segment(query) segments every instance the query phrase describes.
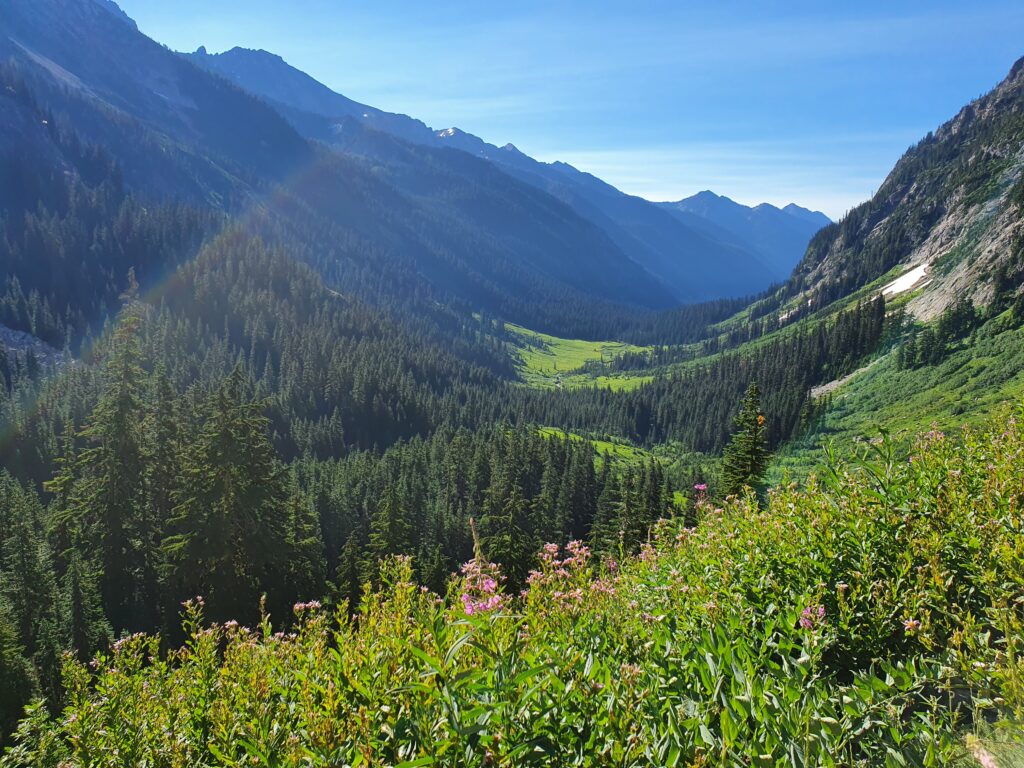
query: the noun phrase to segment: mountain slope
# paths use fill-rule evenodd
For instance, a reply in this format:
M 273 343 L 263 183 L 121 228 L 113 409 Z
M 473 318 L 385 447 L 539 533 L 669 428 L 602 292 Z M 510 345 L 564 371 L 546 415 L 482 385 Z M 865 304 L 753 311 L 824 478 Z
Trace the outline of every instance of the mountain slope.
M 886 275 L 897 276 L 917 268 L 928 275 L 922 292 L 911 300 L 910 311 L 920 319 L 932 319 L 963 295 L 980 305 L 990 303 L 998 293 L 1019 286 L 1024 275 L 1019 237 L 1022 223 L 1021 203 L 1024 197 L 1024 58 L 1015 63 L 1006 79 L 986 95 L 966 106 L 952 119 L 930 134 L 902 157 L 872 199 L 853 209 L 841 222 L 826 227 L 815 237 L 786 289 L 820 307 Z
M 283 176 L 310 158 L 309 146 L 288 124 L 256 98 L 204 74 L 137 31 L 110 2 L 102 5 L 90 0 L 10 0 L 6 4 L 0 50 L 48 73 L 52 80 L 73 95 L 101 103 L 112 111 L 111 121 L 125 114 L 156 128 L 173 139 L 203 146 L 207 153 L 229 161 L 242 168 L 270 176 Z
M 337 94 L 269 52 L 236 48 L 213 56 L 202 48 L 187 56 L 197 63 L 228 78 L 240 86 L 274 104 L 304 135 L 326 142 L 346 152 L 363 152 L 376 161 L 388 156 L 373 153 L 380 148 L 352 138 L 359 127 L 386 132 L 404 140 L 428 146 L 454 148 L 489 161 L 507 173 L 567 203 L 577 213 L 600 227 L 624 253 L 666 285 L 680 302 L 757 293 L 782 276 L 746 247 L 711 236 L 641 198 L 627 195 L 604 182 L 565 163 L 541 163 L 509 144 L 499 148 L 453 127 L 435 132 L 408 116 L 385 113 Z
M 706 231 L 712 235 L 717 232 L 724 238 L 730 238 L 757 255 L 768 265 L 779 280 L 787 279 L 803 255 L 809 242 L 815 233 L 832 222 L 823 214 L 790 204 L 781 209 L 766 203 L 753 207 L 745 206 L 709 191 L 704 191 L 678 202 L 663 203 L 663 207 L 693 226 L 699 227 L 700 223 L 694 221 L 693 216 L 711 225 Z
M 264 236 L 277 240 L 316 265 L 341 291 L 353 293 L 400 313 L 435 314 L 456 305 L 463 314 L 479 310 L 576 334 L 594 333 L 593 322 L 608 324 L 616 315 L 675 304 L 673 294 L 620 250 L 604 231 L 555 198 L 504 173 L 486 161 L 406 142 L 360 125 L 353 126 L 366 152 L 337 155 L 309 142 L 274 107 L 141 35 L 112 3 L 89 0 L 12 0 L 5 8 L 0 34 L 0 52 L 59 129 L 105 149 L 122 168 L 131 191 L 154 201 L 174 199 L 239 215 Z M 24 130 L 11 123 L 0 151 L 8 156 L 25 155 Z

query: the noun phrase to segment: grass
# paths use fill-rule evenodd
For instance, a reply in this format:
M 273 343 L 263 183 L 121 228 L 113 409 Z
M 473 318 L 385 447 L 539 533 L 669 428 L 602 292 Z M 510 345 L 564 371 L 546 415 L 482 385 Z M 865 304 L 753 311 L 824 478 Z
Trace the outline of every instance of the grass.
M 507 323 L 505 328 L 517 338 L 512 349 L 520 361 L 518 368 L 523 381 L 529 386 L 544 389 L 554 389 L 560 385 L 567 388 L 590 386 L 609 388 L 617 391 L 631 389 L 651 380 L 652 376 L 642 373 L 637 375 L 625 374 L 591 376 L 582 370 L 587 363 L 609 361 L 626 353 L 650 351 L 651 347 L 643 347 L 621 342 L 566 339 L 534 331 L 521 326 Z
M 655 458 L 653 454 L 637 447 L 623 440 L 589 439 L 599 457 L 608 455 L 616 459 L 631 462 L 642 462 Z M 587 439 L 580 435 L 552 427 L 538 427 L 538 433 L 545 437 L 556 437 L 560 439 L 569 439 L 579 441 Z
M 945 430 L 964 424 L 980 424 L 1007 402 L 1017 402 L 1024 398 L 1024 328 L 999 331 L 1008 318 L 1004 315 L 992 320 L 938 365 L 906 370 L 898 365 L 896 353 L 892 352 L 833 392 L 831 403 L 820 422 L 810 433 L 795 441 L 779 456 L 773 469 L 773 479 L 778 480 L 786 470 L 797 476 L 805 475 L 819 459 L 821 445 L 832 442 L 840 451 L 850 452 L 862 441 L 878 436 L 882 426 L 899 441 L 932 427 Z

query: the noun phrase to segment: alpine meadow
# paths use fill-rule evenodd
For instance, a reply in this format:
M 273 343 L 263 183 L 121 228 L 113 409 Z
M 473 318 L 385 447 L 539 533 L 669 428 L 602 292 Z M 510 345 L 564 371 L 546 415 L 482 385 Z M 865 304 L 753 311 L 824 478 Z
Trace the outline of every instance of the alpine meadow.
M 1024 12 L 1000 1 L 843 7 L 689 3 L 439 4 L 181 0 L 0 0 L 0 768 L 745 767 L 1024 767 L 1024 57 Z M 351 99 L 323 83 L 348 83 L 359 97 L 522 137 L 505 145 Z

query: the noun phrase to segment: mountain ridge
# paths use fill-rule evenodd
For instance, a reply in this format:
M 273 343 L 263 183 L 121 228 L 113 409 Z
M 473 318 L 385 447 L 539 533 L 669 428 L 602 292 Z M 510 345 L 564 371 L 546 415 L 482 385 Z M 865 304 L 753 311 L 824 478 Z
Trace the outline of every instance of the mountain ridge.
M 132 190 L 153 201 L 181 199 L 228 213 L 266 212 L 250 220 L 268 235 L 284 220 L 313 212 L 318 221 L 299 230 L 302 235 L 335 229 L 330 241 L 310 244 L 306 251 L 326 274 L 349 275 L 375 294 L 373 299 L 405 310 L 407 294 L 437 292 L 438 299 L 421 298 L 415 311 L 431 313 L 434 304 L 457 304 L 467 312 L 482 310 L 534 322 L 558 315 L 562 332 L 586 333 L 573 303 L 606 302 L 608 315 L 672 306 L 677 300 L 650 274 L 623 254 L 602 229 L 578 215 L 562 202 L 478 159 L 454 157 L 453 163 L 441 149 L 419 148 L 379 132 L 360 129 L 358 141 L 384 143 L 395 162 L 382 166 L 359 156 L 333 153 L 300 133 L 272 104 L 161 46 L 124 22 L 112 7 L 92 0 L 14 0 L 7 6 L 0 48 L 62 130 L 75 132 L 84 142 L 102 147 L 121 165 Z M 22 139 L 13 133 L 0 151 L 18 156 Z
M 746 206 L 706 189 L 685 199 L 659 204 L 664 208 L 683 220 L 692 221 L 686 214 L 697 216 L 717 229 L 708 231 L 733 238 L 739 244 L 760 256 L 764 263 L 769 265 L 780 281 L 788 278 L 815 233 L 832 221 L 820 211 L 811 211 L 791 203 L 781 209 L 767 202 L 753 206 Z
M 626 194 L 601 180 L 564 162 L 545 163 L 531 158 L 509 142 L 500 148 L 456 127 L 434 130 L 412 117 L 383 112 L 346 98 L 292 66 L 275 54 L 236 47 L 215 55 L 204 50 L 184 55 L 271 102 L 304 134 L 350 152 L 353 123 L 426 146 L 455 148 L 493 163 L 512 175 L 558 198 L 602 228 L 629 257 L 674 290 L 677 300 L 684 302 L 755 293 L 788 276 L 788 269 L 779 269 L 742 239 L 723 237 L 718 233 L 710 233 L 644 199 Z M 790 259 L 795 264 L 807 242 L 795 245 Z
M 932 275 L 921 293 L 912 298 L 908 308 L 917 319 L 932 320 L 964 295 L 978 305 L 987 304 L 1002 289 L 999 282 L 1024 274 L 1024 250 L 1020 243 L 1022 220 L 1020 204 L 1024 196 L 1024 60 L 1020 58 L 995 88 L 961 108 L 957 114 L 929 133 L 899 159 L 872 198 L 851 210 L 842 220 L 818 232 L 787 285 L 787 292 L 821 307 L 898 268 L 901 273 L 925 265 Z

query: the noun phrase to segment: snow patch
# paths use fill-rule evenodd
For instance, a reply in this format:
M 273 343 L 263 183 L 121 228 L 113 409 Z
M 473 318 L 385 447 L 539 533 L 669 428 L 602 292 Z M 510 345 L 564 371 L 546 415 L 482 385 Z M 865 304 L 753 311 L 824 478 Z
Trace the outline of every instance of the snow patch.
M 896 295 L 912 288 L 920 282 L 926 275 L 929 268 L 929 264 L 922 264 L 906 273 L 889 284 L 882 289 L 882 295 Z

